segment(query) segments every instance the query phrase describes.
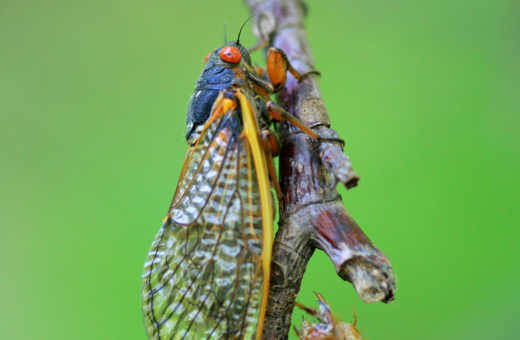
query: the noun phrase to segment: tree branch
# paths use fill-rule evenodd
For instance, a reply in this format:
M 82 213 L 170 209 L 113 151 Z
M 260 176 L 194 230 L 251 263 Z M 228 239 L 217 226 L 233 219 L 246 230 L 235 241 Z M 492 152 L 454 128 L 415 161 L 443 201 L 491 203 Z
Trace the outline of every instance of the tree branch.
M 325 252 L 334 263 L 337 274 L 343 279 L 352 283 L 361 299 L 368 303 L 382 301 L 386 303 L 394 300 L 395 280 L 389 260 L 366 236 L 346 210 L 336 189 L 336 183 L 341 182 L 348 188 L 356 186 L 359 178 L 352 168 L 349 160 L 343 152 L 343 142 L 335 131 L 330 128 L 330 122 L 315 76 L 311 75 L 298 83 L 290 74 L 286 86 L 279 96 L 279 104 L 323 136 L 319 141 L 314 140 L 293 126 L 286 123 L 279 124 L 278 128 L 282 143 L 279 173 L 281 187 L 284 194 L 283 205 L 284 215 L 279 224 L 279 230 L 274 241 L 272 261 L 270 290 L 263 339 L 287 339 L 295 300 L 308 262 L 317 247 Z M 283 49 L 294 67 L 303 74 L 315 69 L 304 28 L 304 16 L 307 9 L 301 0 L 246 0 L 253 14 L 253 32 L 259 40 L 269 39 L 270 45 Z

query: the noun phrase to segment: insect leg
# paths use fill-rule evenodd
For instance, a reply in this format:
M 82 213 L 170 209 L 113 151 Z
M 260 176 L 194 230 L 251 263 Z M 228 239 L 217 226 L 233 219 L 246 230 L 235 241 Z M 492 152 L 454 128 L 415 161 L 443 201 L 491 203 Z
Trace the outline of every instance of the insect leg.
M 261 137 L 264 151 L 266 158 L 268 171 L 276 193 L 279 204 L 280 214 L 280 219 L 283 219 L 282 203 L 281 201 L 283 198 L 283 194 L 277 178 L 276 172 L 273 159 L 273 155 L 278 157 L 279 151 L 279 147 L 278 142 L 271 131 L 269 129 L 265 129 L 261 131 Z
M 269 44 L 269 40 L 266 39 L 259 42 L 253 46 L 248 49 L 248 52 L 251 53 L 268 46 L 267 45 Z
M 315 139 L 319 139 L 320 135 L 314 131 L 301 121 L 288 112 L 284 110 L 273 102 L 271 101 L 266 103 L 268 113 L 277 121 L 287 121 L 297 127 L 310 136 Z
M 278 200 L 280 200 L 284 197 L 278 182 L 273 160 L 272 156 L 275 154 L 272 150 L 278 151 L 277 148 L 278 148 L 277 143 L 272 134 L 270 130 L 266 129 L 261 131 L 261 135 L 264 151 L 266 155 L 268 171 L 274 186 L 277 196 Z M 273 148 L 273 144 L 275 144 L 276 149 Z
M 272 94 L 275 90 L 271 84 L 267 81 L 263 79 L 262 78 L 262 69 L 258 68 L 255 68 L 252 72 L 248 70 L 248 76 L 251 81 L 256 93 L 257 93 L 263 96 L 267 95 L 268 96 Z
M 287 72 L 289 72 L 299 81 L 303 79 L 310 74 L 316 74 L 320 75 L 318 71 L 311 71 L 304 74 L 303 75 L 294 68 L 289 61 L 284 51 L 278 48 L 272 47 L 269 50 L 267 61 L 267 69 L 269 77 L 274 87 L 275 92 L 279 92 L 284 86 L 286 82 L 287 78 Z

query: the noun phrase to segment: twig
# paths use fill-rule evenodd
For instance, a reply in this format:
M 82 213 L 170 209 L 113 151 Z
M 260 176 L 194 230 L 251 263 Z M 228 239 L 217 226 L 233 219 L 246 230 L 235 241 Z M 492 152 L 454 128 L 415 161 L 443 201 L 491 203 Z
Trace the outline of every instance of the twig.
M 284 216 L 274 242 L 271 270 L 270 292 L 263 339 L 287 339 L 291 324 L 291 317 L 295 301 L 307 263 L 316 248 L 323 249 L 334 264 L 337 274 L 343 279 L 352 283 L 361 299 L 369 303 L 381 301 L 386 303 L 394 300 L 395 278 L 388 258 L 377 249 L 347 212 L 336 189 L 336 183 L 341 182 L 349 188 L 355 186 L 359 178 L 352 169 L 349 160 L 343 153 L 343 144 L 334 130 L 330 129 L 330 122 L 315 76 L 310 76 L 298 83 L 290 74 L 286 87 L 279 96 L 279 104 L 321 134 L 322 140 L 316 141 L 284 122 L 277 127 L 283 144 L 280 159 L 280 184 L 284 194 L 283 205 Z M 253 15 L 253 32 L 259 40 L 268 38 L 272 46 L 283 49 L 294 67 L 304 73 L 315 69 L 304 28 L 305 4 L 300 0 L 246 0 Z

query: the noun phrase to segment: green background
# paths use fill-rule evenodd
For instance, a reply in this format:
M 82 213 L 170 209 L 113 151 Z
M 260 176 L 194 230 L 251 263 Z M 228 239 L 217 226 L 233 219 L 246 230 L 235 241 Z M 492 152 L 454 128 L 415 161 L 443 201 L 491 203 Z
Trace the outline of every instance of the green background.
M 330 261 L 319 251 L 310 262 L 299 297 L 301 303 L 317 305 L 312 291 L 320 291 L 344 320 L 350 321 L 354 304 L 360 330 L 368 339 L 520 339 L 520 223 L 520 1 L 345 1 L 329 3 L 309 0 L 308 33 L 316 64 L 322 75 L 320 83 L 333 126 L 346 141 L 346 151 L 362 179 L 358 187 L 348 192 L 340 187 L 345 206 L 376 245 L 389 256 L 398 279 L 396 300 L 389 305 L 361 303 L 351 285 L 338 278 Z M 223 24 L 227 19 L 229 36 L 233 37 L 249 14 L 241 1 L 5 1 L 0 2 L 0 112 L 1 116 L 0 201 L 0 339 L 146 339 L 141 313 L 140 279 L 144 258 L 171 201 L 186 149 L 184 137 L 186 108 L 205 55 L 223 42 Z M 243 40 L 245 46 L 256 43 L 247 24 Z M 296 312 L 294 322 L 301 322 L 301 312 Z M 263 64 L 260 52 L 252 57 Z

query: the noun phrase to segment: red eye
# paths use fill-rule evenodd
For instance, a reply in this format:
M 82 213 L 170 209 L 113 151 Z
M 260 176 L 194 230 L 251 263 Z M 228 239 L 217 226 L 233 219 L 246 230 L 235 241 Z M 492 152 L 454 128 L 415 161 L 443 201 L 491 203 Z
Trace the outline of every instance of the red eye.
M 241 55 L 238 49 L 234 47 L 230 46 L 229 46 L 222 48 L 219 54 L 220 58 L 225 61 L 231 63 L 236 64 L 240 63 L 241 59 Z

